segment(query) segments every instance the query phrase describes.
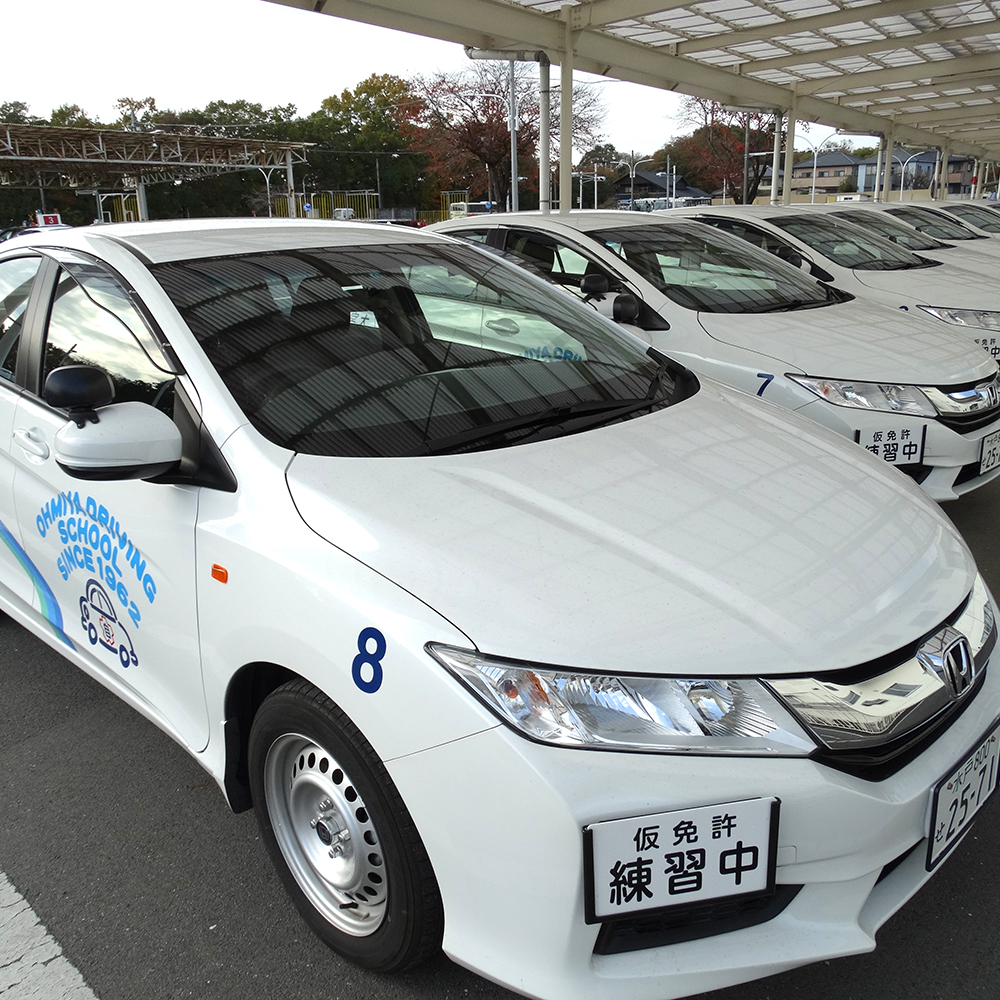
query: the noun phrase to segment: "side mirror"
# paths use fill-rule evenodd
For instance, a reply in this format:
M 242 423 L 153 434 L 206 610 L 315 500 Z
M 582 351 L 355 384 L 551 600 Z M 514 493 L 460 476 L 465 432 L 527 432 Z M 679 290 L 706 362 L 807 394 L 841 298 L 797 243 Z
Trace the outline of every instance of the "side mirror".
M 585 274 L 580 283 L 580 288 L 587 300 L 596 296 L 602 296 L 608 293 L 610 288 L 610 282 L 606 275 L 597 273 Z
M 88 420 L 97 424 L 99 419 L 96 413 L 97 408 L 110 404 L 114 397 L 114 385 L 109 375 L 97 367 L 80 365 L 61 367 L 53 370 L 46 379 L 43 390 L 43 398 L 53 408 L 67 410 L 77 426 L 82 428 Z
M 138 402 L 122 402 L 101 407 L 98 422 L 72 420 L 56 433 L 54 444 L 55 459 L 62 470 L 72 477 L 85 480 L 102 480 L 149 479 L 172 471 L 180 461 L 182 453 L 182 439 L 179 429 L 169 417 L 149 404 Z
M 777 256 L 782 260 L 797 268 L 802 268 L 804 259 L 801 253 L 794 248 L 784 244 L 779 244 L 777 251 Z
M 613 303 L 613 317 L 616 322 L 626 324 L 635 324 L 640 314 L 639 302 L 633 294 L 626 292 L 622 292 L 615 296 Z

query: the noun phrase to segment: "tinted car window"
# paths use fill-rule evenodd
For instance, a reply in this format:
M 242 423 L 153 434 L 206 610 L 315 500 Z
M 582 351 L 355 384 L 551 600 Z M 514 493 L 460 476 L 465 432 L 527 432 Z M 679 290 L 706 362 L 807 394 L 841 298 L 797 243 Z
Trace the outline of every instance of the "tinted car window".
M 60 271 L 49 316 L 43 361 L 42 384 L 52 370 L 69 365 L 90 365 L 100 368 L 109 374 L 114 385 L 116 402 L 137 401 L 148 403 L 172 416 L 174 397 L 174 376 L 125 290 L 108 271 L 90 264 L 65 264 Z
M 894 270 L 934 266 L 932 262 L 922 259 L 890 242 L 856 227 L 826 218 L 791 216 L 774 216 L 767 221 L 793 236 L 840 266 L 863 270 Z
M 840 212 L 829 213 L 842 220 L 872 231 L 881 236 L 911 251 L 942 249 L 947 249 L 948 245 L 915 230 L 881 212 L 849 209 Z
M 960 219 L 983 230 L 993 233 L 1000 233 L 1000 215 L 978 206 L 965 204 L 948 205 L 946 210 Z
M 902 206 L 888 209 L 888 213 L 901 219 L 921 232 L 938 239 L 945 240 L 969 240 L 980 238 L 957 221 L 952 222 L 936 213 L 909 206 Z
M 40 257 L 21 257 L 0 262 L 0 378 L 13 381 L 15 377 L 17 356 L 25 310 L 34 277 L 39 267 Z
M 688 308 L 711 312 L 740 313 L 764 312 L 825 305 L 838 300 L 827 288 L 805 274 L 778 263 L 769 255 L 758 252 L 739 241 L 695 227 L 650 225 L 593 231 L 588 235 L 602 242 L 675 302 Z
M 472 248 L 400 244 L 382 247 L 316 249 L 175 262 L 154 266 L 154 272 L 252 424 L 269 439 L 286 448 L 310 454 L 365 457 L 414 456 L 504 446 L 584 429 L 601 411 L 601 420 L 620 419 L 670 403 L 674 384 L 659 364 L 621 337 L 608 322 L 553 293 L 531 277 Z

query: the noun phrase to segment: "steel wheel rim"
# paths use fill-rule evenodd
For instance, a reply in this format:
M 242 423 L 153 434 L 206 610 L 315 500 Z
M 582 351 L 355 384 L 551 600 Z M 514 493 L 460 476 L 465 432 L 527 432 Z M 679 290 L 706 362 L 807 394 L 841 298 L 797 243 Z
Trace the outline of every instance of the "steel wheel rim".
M 295 733 L 277 738 L 268 751 L 264 767 L 264 791 L 273 832 L 290 871 L 310 902 L 332 926 L 357 938 L 375 932 L 384 919 L 388 885 L 380 842 L 364 801 L 350 777 L 333 755 L 313 740 Z

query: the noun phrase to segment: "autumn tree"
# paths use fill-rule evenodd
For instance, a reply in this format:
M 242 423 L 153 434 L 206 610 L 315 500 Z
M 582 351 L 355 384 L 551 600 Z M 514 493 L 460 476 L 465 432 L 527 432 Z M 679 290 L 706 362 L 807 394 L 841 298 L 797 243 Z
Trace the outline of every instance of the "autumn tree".
M 442 188 L 470 189 L 474 198 L 486 197 L 502 205 L 511 192 L 511 167 L 508 98 L 510 83 L 509 63 L 501 61 L 476 61 L 465 71 L 414 78 L 413 89 L 423 102 L 414 145 L 428 154 L 430 167 Z M 536 72 L 531 64 L 515 63 L 514 88 L 518 114 L 517 147 L 517 176 L 527 176 L 537 191 L 537 164 L 535 160 L 540 124 L 540 107 Z M 593 145 L 601 139 L 600 126 L 605 114 L 598 92 L 591 88 L 574 88 L 574 144 L 579 148 Z M 558 150 L 558 96 L 553 88 L 550 117 L 552 150 Z
M 715 102 L 697 98 L 686 98 L 681 109 L 681 120 L 694 128 L 691 133 L 674 139 L 660 151 L 659 158 L 665 162 L 667 154 L 689 184 L 710 192 L 726 187 L 733 198 L 739 202 L 742 198 L 744 171 L 744 154 L 767 153 L 773 149 L 774 135 L 774 115 L 763 112 L 729 110 Z M 747 202 L 752 203 L 756 196 L 760 183 L 771 164 L 769 157 L 749 155 L 747 159 Z

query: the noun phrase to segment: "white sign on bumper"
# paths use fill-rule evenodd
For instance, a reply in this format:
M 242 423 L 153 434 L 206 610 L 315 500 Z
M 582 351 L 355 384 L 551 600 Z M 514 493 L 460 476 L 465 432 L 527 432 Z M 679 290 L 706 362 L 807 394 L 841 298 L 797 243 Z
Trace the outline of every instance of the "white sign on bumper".
M 584 828 L 585 906 L 588 924 L 614 917 L 725 898 L 761 895 L 773 892 L 779 807 L 777 798 L 759 798 L 592 824 Z

